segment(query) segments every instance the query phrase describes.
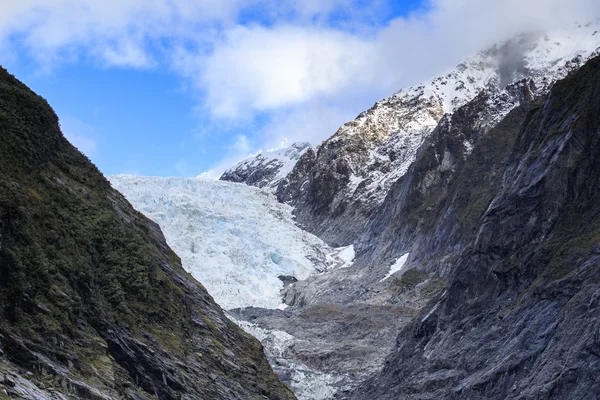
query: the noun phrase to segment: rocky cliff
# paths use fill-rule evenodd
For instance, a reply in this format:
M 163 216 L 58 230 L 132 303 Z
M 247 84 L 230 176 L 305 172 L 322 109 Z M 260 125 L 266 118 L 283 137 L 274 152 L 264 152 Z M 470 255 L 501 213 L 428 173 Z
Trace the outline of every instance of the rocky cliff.
M 423 206 L 429 212 L 428 221 L 421 224 L 420 236 L 429 238 L 413 243 L 413 250 L 423 255 L 412 262 L 418 269 L 444 271 L 448 284 L 397 337 L 396 347 L 387 359 L 383 370 L 348 397 L 355 399 L 440 399 L 522 399 L 536 398 L 593 399 L 600 393 L 600 342 L 598 332 L 600 325 L 600 207 L 600 153 L 600 58 L 595 58 L 581 69 L 556 85 L 548 95 L 514 110 L 499 124 L 476 143 L 472 152 L 445 183 L 443 178 L 435 179 L 439 196 L 428 195 Z M 452 143 L 447 141 L 440 144 L 450 149 Z
M 220 180 L 232 182 L 244 183 L 261 188 L 272 188 L 277 187 L 284 178 L 291 172 L 298 160 L 310 147 L 309 142 L 297 142 L 288 147 L 284 147 L 264 152 L 260 151 L 258 155 L 245 159 L 223 173 Z
M 290 350 L 306 362 L 338 377 L 336 397 L 358 399 L 427 398 L 593 398 L 598 391 L 598 274 L 597 195 L 598 85 L 599 23 L 591 23 L 541 35 L 523 35 L 476 55 L 449 73 L 385 99 L 343 127 L 316 149 L 308 149 L 277 187 L 278 199 L 294 206 L 298 223 L 335 246 L 354 245 L 355 261 L 345 268 L 326 271 L 290 286 L 284 292 L 288 315 L 249 311 L 238 314 L 267 329 L 280 329 L 303 338 L 306 330 L 319 338 Z M 332 326 L 341 314 L 353 314 L 332 332 L 317 326 Z M 329 340 L 340 345 L 325 354 L 322 347 Z M 326 319 L 315 318 L 319 310 L 331 310 Z M 374 371 L 374 376 L 356 389 L 355 384 Z M 384 364 L 383 353 L 391 353 Z
M 57 116 L 46 102 L 4 70 L 0 71 L 0 398 L 43 399 L 250 399 L 293 399 L 293 394 L 276 377 L 264 356 L 261 344 L 229 321 L 204 288 L 182 269 L 180 260 L 167 245 L 159 227 L 134 210 L 121 194 L 114 190 L 97 169 L 62 136 Z

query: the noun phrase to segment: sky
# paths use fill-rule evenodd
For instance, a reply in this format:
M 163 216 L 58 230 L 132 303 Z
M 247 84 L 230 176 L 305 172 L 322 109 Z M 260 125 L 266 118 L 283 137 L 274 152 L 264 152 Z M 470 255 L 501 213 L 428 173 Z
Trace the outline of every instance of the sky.
M 106 174 L 125 173 L 158 176 L 218 176 L 227 167 L 250 154 L 299 141 L 308 141 L 315 145 L 335 133 L 338 127 L 386 96 L 448 70 L 468 56 L 495 43 L 527 31 L 537 31 L 600 17 L 600 1 L 594 0 L 338 0 L 3 0 L 0 4 L 0 64 L 50 102 L 60 118 L 63 134 Z

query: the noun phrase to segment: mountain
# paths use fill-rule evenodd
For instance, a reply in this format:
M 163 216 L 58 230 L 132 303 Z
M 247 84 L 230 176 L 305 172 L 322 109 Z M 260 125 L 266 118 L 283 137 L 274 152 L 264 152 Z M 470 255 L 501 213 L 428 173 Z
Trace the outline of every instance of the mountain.
M 315 150 L 307 149 L 294 168 L 277 187 L 278 200 L 294 206 L 298 223 L 334 246 L 344 246 L 352 244 L 363 226 L 369 221 L 372 210 L 380 206 L 396 181 L 404 176 L 415 160 L 417 151 L 444 117 L 477 98 L 483 103 L 473 127 L 475 132 L 486 132 L 495 126 L 509 111 L 528 100 L 546 94 L 553 83 L 579 67 L 596 54 L 600 45 L 598 34 L 600 23 L 596 22 L 543 33 L 522 35 L 481 52 L 458 65 L 455 69 L 421 84 L 404 89 L 390 97 L 377 102 L 374 106 L 343 126 Z M 469 132 L 465 132 L 462 144 L 467 154 L 471 151 L 475 138 Z M 248 184 L 255 184 L 253 179 L 237 179 Z M 253 170 L 247 169 L 245 176 L 253 176 Z
M 180 259 L 167 245 L 159 227 L 139 213 L 109 183 L 89 160 L 75 149 L 61 134 L 57 116 L 45 101 L 4 70 L 0 69 L 0 375 L 0 399 L 199 399 L 294 399 L 293 394 L 274 374 L 265 357 L 260 343 L 230 322 L 202 285 L 182 269 Z
M 300 157 L 310 148 L 310 144 L 306 142 L 297 142 L 288 147 L 272 150 L 265 152 L 261 152 L 255 156 L 247 158 L 228 170 L 224 172 L 220 179 L 224 181 L 243 183 L 261 188 L 268 187 L 275 187 L 289 174 Z
M 327 271 L 342 270 L 352 264 L 353 248 L 332 248 L 313 235 L 300 229 L 293 220 L 291 207 L 278 202 L 274 195 L 268 191 L 242 184 L 212 180 L 119 175 L 108 177 L 113 187 L 121 191 L 135 207 L 161 226 L 169 244 L 182 258 L 183 267 L 204 285 L 217 302 L 248 332 L 261 339 L 274 369 L 300 399 L 328 398 L 334 391 L 331 387 L 336 378 L 314 363 L 307 360 L 307 354 L 334 350 L 348 341 L 332 337 L 317 341 L 314 335 L 316 330 L 326 330 L 344 323 L 342 318 L 328 323 L 322 320 L 326 310 L 318 307 L 303 310 L 305 316 L 314 316 L 298 320 L 283 302 L 281 291 L 292 284 Z M 263 313 L 277 315 L 282 321 L 296 323 L 295 328 L 262 329 L 251 321 Z M 393 332 L 383 318 L 377 321 L 380 331 Z M 367 310 L 355 309 L 354 314 L 367 316 Z M 381 351 L 378 347 L 373 346 L 369 354 Z M 304 326 L 310 325 L 309 329 L 299 329 L 300 323 Z M 395 315 L 391 308 L 386 315 Z M 342 311 L 341 316 L 350 314 Z M 338 328 L 341 337 L 344 332 Z
M 300 229 L 293 220 L 291 207 L 277 202 L 275 197 L 259 189 L 241 184 L 196 178 L 168 178 L 119 175 L 109 177 L 112 186 L 123 193 L 136 208 L 161 226 L 169 244 L 182 259 L 184 268 L 200 281 L 223 308 L 228 309 L 248 307 L 258 307 L 274 309 L 285 307 L 280 294 L 286 280 L 303 280 L 312 274 L 341 266 L 344 262 L 339 255 L 340 249 L 333 249 L 313 235 Z
M 597 332 L 598 316 L 597 184 L 598 98 L 598 55 L 600 51 L 600 23 L 596 22 L 541 34 L 523 35 L 479 53 L 450 72 L 385 99 L 344 126 L 315 149 L 309 148 L 275 190 L 279 200 L 294 207 L 297 223 L 333 246 L 353 246 L 356 258 L 347 268 L 328 270 L 284 288 L 285 314 L 246 309 L 234 314 L 267 331 L 282 331 L 309 341 L 306 331 L 312 332 L 312 348 L 287 350 L 333 376 L 333 393 L 319 398 L 362 399 L 564 398 L 587 399 L 599 391 L 596 377 L 600 369 Z M 328 340 L 341 344 L 327 351 L 321 343 Z
M 442 163 L 427 154 L 436 151 L 459 156 L 455 146 L 459 133 L 441 129 L 434 133 L 430 147 L 418 153 L 416 163 L 408 172 L 414 182 L 400 182 L 390 190 L 388 213 L 395 206 L 396 213 L 385 217 L 391 222 L 379 237 L 382 242 L 395 237 L 397 246 L 411 246 L 410 266 L 424 273 L 431 272 L 445 280 L 444 288 L 399 334 L 382 371 L 342 398 L 413 399 L 592 399 L 600 392 L 600 337 L 597 330 L 600 325 L 600 190 L 600 57 L 596 57 L 579 70 L 556 84 L 549 94 L 514 109 L 497 125 L 479 139 L 465 161 L 454 165 L 451 176 L 440 175 L 434 180 L 425 177 L 435 171 L 441 172 Z M 400 226 L 407 215 L 423 219 L 414 227 L 418 232 L 409 234 Z M 429 187 L 419 189 L 424 182 L 430 182 Z

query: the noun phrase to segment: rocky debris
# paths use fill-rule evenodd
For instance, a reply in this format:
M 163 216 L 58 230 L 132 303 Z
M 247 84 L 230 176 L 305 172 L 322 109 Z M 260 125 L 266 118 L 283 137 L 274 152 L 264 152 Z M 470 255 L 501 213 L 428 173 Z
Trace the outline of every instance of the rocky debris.
M 311 305 L 299 308 L 289 308 L 284 311 L 250 308 L 228 311 L 236 321 L 247 321 L 246 324 L 238 322 L 244 329 L 260 338 L 273 367 L 280 377 L 286 381 L 300 399 L 331 399 L 336 392 L 350 390 L 370 375 L 380 370 L 382 366 L 381 361 L 391 349 L 398 329 L 408 323 L 417 311 L 399 306 L 376 306 L 364 304 L 346 304 L 336 303 Z
M 515 222 L 504 228 L 500 218 L 491 229 L 483 219 L 504 186 L 517 180 L 517 175 L 505 175 L 512 159 L 517 160 L 515 149 L 533 149 L 537 141 L 521 142 L 519 133 L 556 82 L 572 73 L 597 54 L 600 43 L 588 32 L 592 24 L 568 32 L 569 45 L 557 44 L 562 32 L 541 36 L 524 36 L 485 51 L 457 67 L 452 73 L 399 93 L 380 102 L 341 129 L 315 150 L 308 149 L 277 188 L 278 199 L 294 206 L 298 223 L 336 247 L 353 244 L 357 254 L 352 264 L 345 268 L 328 270 L 285 288 L 282 295 L 289 308 L 283 313 L 238 311 L 234 318 L 249 322 L 262 340 L 275 370 L 304 398 L 317 395 L 306 391 L 299 381 L 294 382 L 293 370 L 301 370 L 322 387 L 322 398 L 457 398 L 501 398 L 514 395 L 500 389 L 501 382 L 509 387 L 513 380 L 501 380 L 519 370 L 517 380 L 527 375 L 530 367 L 524 360 L 535 358 L 542 346 L 519 354 L 518 338 L 510 348 L 501 339 L 517 326 L 527 326 L 525 335 L 549 347 L 544 328 L 557 314 L 548 312 L 533 299 L 526 303 L 529 310 L 515 308 L 523 293 L 506 287 L 525 287 L 534 280 L 530 266 L 519 272 L 519 268 L 539 256 L 536 252 L 509 256 L 518 246 L 500 252 L 494 243 L 484 256 L 473 245 L 482 232 L 505 231 L 506 238 L 520 239 L 518 224 L 548 224 L 547 214 L 530 216 L 517 211 L 531 199 L 519 199 L 503 210 Z M 365 324 L 341 328 L 333 321 L 312 325 L 311 309 L 331 308 L 343 315 L 355 305 L 360 305 L 377 317 L 387 305 L 405 312 L 402 318 L 389 317 L 389 331 Z M 477 299 L 486 281 L 498 278 L 505 282 L 489 292 L 508 294 L 499 301 L 491 295 Z M 488 363 L 495 349 L 506 349 L 510 360 L 497 371 Z M 401 329 L 392 353 L 384 363 L 383 353 L 372 349 L 393 346 L 395 329 Z M 473 261 L 469 270 L 456 282 L 457 271 L 468 256 Z M 523 63 L 505 66 L 506 54 L 517 52 Z M 561 144 L 534 151 L 548 156 L 558 154 Z M 542 171 L 548 164 L 525 165 L 521 171 Z M 330 362 L 309 355 L 328 354 L 326 347 L 335 349 Z M 593 330 L 594 318 L 585 310 L 585 329 Z M 385 279 L 402 256 L 406 261 L 402 268 Z M 584 174 L 556 185 L 571 189 L 569 182 L 585 179 Z M 269 332 L 285 332 L 283 341 L 273 340 Z M 584 376 L 592 376 L 596 364 L 588 362 Z M 553 234 L 545 233 L 532 240 L 542 244 Z M 471 315 L 460 314 L 472 304 L 480 307 Z M 540 183 L 531 181 L 518 188 L 539 188 Z M 485 268 L 498 263 L 511 272 Z M 366 384 L 360 385 L 365 376 L 380 369 Z M 462 294 L 449 301 L 452 286 Z M 337 330 L 345 333 L 350 340 L 336 339 Z M 344 364 L 344 355 L 355 357 L 355 363 Z M 596 389 L 588 378 L 580 387 Z M 313 339 L 302 342 L 305 330 L 311 333 Z M 372 358 L 365 360 L 361 351 L 368 348 Z M 532 389 L 532 398 L 545 397 Z M 368 374 L 355 371 L 363 364 Z M 510 308 L 504 308 L 504 300 L 512 302 Z M 582 297 L 593 303 L 588 293 Z M 498 317 L 486 318 L 488 312 Z

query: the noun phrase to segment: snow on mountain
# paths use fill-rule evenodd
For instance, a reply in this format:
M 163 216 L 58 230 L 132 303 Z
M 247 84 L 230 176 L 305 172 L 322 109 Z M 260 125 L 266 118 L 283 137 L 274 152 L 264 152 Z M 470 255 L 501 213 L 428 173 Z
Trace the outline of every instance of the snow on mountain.
M 220 179 L 226 181 L 244 183 L 258 187 L 274 187 L 278 185 L 280 181 L 290 173 L 297 161 L 306 151 L 311 145 L 306 142 L 297 142 L 288 147 L 273 149 L 248 158 L 240 162 L 235 166 L 224 172 Z
M 273 195 L 259 189 L 240 184 L 195 178 L 160 178 L 119 175 L 108 177 L 113 187 L 123 193 L 134 207 L 159 224 L 171 248 L 181 257 L 184 268 L 203 284 L 219 305 L 226 309 L 253 306 L 267 308 L 284 308 L 280 294 L 283 284 L 279 277 L 291 276 L 301 281 L 313 273 L 346 264 L 346 252 L 339 256 L 342 249 L 332 249 L 319 239 L 297 227 L 292 218 L 290 207 L 277 202 Z
M 402 270 L 405 265 L 407 260 L 408 260 L 409 253 L 406 253 L 397 259 L 390 267 L 390 269 L 388 273 L 385 277 L 381 279 L 381 283 L 382 282 L 393 276 L 396 273 Z
M 375 209 L 382 205 L 394 184 L 404 177 L 416 160 L 418 151 L 435 130 L 450 130 L 452 117 L 457 124 L 462 116 L 469 114 L 469 129 L 459 133 L 463 151 L 460 157 L 467 157 L 473 149 L 476 140 L 495 126 L 514 108 L 547 93 L 554 83 L 580 67 L 600 51 L 600 20 L 590 24 L 573 26 L 546 33 L 524 34 L 475 54 L 450 71 L 421 84 L 406 88 L 379 102 L 353 120 L 340 127 L 336 133 L 317 147 L 316 151 L 310 149 L 301 157 L 293 170 L 277 187 L 276 193 L 279 201 L 292 205 L 298 222 L 304 227 L 328 242 L 339 246 L 354 244 L 358 240 L 359 232 L 368 222 Z M 443 162 L 439 169 L 451 171 L 453 163 L 451 158 L 436 154 Z M 431 183 L 425 180 L 423 187 Z
M 381 203 L 394 182 L 404 175 L 415 160 L 417 150 L 436 127 L 442 118 L 468 103 L 478 96 L 486 95 L 489 107 L 479 124 L 482 131 L 489 130 L 522 101 L 522 90 L 525 86 L 531 98 L 546 94 L 554 83 L 582 65 L 600 51 L 600 21 L 587 24 L 578 24 L 544 33 L 523 34 L 472 56 L 453 69 L 423 83 L 403 89 L 391 96 L 378 102 L 370 109 L 358 115 L 356 119 L 345 124 L 319 147 L 318 155 L 327 164 L 343 165 L 342 169 L 350 172 L 340 197 L 353 199 L 371 207 Z M 306 142 L 283 149 L 260 153 L 241 162 L 223 174 L 221 180 L 240 182 L 259 187 L 274 187 L 288 184 L 287 179 L 296 162 L 310 148 Z M 473 143 L 465 141 L 464 145 L 468 154 Z M 342 199 L 336 199 L 334 206 L 338 204 Z
M 360 137 L 359 150 L 345 155 L 352 170 L 348 186 L 349 191 L 355 197 L 370 204 L 378 204 L 384 199 L 392 184 L 404 175 L 414 161 L 417 150 L 445 114 L 452 113 L 484 91 L 488 94 L 493 113 L 480 122 L 484 129 L 490 129 L 519 104 L 519 98 L 513 95 L 511 86 L 522 80 L 527 80 L 533 97 L 546 93 L 554 83 L 582 65 L 600 51 L 599 22 L 592 24 L 578 25 L 544 34 L 521 35 L 516 38 L 481 52 L 461 63 L 455 69 L 419 85 L 403 89 L 392 96 L 378 102 L 369 110 L 360 114 L 356 119 L 343 125 L 334 136 L 324 143 L 339 148 L 348 145 L 357 148 L 354 137 Z

